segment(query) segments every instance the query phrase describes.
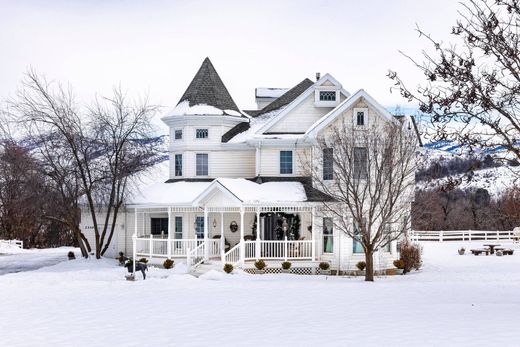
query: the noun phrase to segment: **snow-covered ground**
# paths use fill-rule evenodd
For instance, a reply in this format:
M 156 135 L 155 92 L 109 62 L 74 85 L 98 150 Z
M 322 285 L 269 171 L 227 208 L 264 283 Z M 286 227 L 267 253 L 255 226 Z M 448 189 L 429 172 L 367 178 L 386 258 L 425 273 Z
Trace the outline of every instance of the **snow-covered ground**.
M 76 256 L 80 256 L 80 251 L 71 247 L 64 247 L 48 249 L 21 249 L 16 246 L 3 243 L 0 243 L 0 275 L 24 271 L 29 271 L 56 264 L 67 260 L 67 253 L 71 250 L 75 252 Z
M 460 346 L 517 345 L 520 337 L 518 322 L 520 309 L 520 245 L 506 245 L 516 249 L 514 256 L 459 256 L 456 249 L 462 244 L 453 242 L 437 243 L 424 243 L 424 269 L 405 276 L 380 277 L 373 283 L 365 283 L 359 278 L 285 275 L 253 275 L 210 272 L 198 278 L 161 269 L 151 269 L 147 281 L 127 282 L 124 278 L 124 270 L 111 260 L 74 260 L 33 271 L 0 276 L 0 322 L 1 344 L 5 346 L 172 346 L 310 346 L 323 345 L 346 346 L 350 345 L 407 346 Z M 482 247 L 482 242 L 465 243 L 467 248 Z

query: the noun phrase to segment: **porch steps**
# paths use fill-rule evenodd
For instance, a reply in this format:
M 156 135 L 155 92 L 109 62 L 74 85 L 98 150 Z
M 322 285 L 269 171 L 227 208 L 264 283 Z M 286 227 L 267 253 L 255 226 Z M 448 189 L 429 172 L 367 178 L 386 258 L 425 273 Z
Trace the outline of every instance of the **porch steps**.
M 218 271 L 222 270 L 221 262 L 219 261 L 210 260 L 203 263 L 199 265 L 190 271 L 190 274 L 197 278 L 207 272 L 211 270 L 215 270 Z

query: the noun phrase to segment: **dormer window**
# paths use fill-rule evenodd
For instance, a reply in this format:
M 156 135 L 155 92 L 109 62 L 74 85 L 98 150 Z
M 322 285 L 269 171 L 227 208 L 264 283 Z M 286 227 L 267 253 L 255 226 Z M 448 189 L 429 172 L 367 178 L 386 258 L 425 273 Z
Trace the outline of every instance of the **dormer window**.
M 196 138 L 199 139 L 203 139 L 208 138 L 208 130 L 207 128 L 205 129 L 196 129 Z
M 336 101 L 336 91 L 320 91 L 319 94 L 319 100 L 322 101 Z

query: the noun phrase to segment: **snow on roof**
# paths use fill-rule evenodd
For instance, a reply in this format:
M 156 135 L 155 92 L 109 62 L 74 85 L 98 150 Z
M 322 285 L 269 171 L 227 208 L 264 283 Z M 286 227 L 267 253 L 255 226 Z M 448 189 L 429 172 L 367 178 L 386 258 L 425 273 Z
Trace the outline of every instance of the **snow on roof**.
M 240 113 L 234 110 L 227 109 L 223 110 L 213 106 L 205 104 L 199 104 L 191 106 L 189 101 L 186 100 L 181 102 L 171 111 L 165 117 L 171 116 L 190 115 L 228 115 L 241 117 Z
M 231 192 L 243 202 L 247 203 L 270 202 L 300 202 L 308 200 L 303 185 L 299 182 L 270 182 L 259 184 L 249 180 L 241 178 L 218 178 L 217 181 Z
M 189 182 L 179 181 L 181 182 L 169 183 L 159 183 L 153 184 L 143 189 L 140 193 L 135 195 L 127 204 L 134 205 L 191 205 L 193 200 L 205 190 L 212 182 Z
M 268 88 L 260 87 L 255 89 L 255 96 L 258 98 L 278 98 L 289 90 L 289 88 Z
M 246 141 L 255 137 L 255 133 L 260 129 L 269 121 L 281 112 L 285 107 L 276 110 L 251 119 L 249 124 L 250 124 L 249 129 L 243 132 L 236 135 L 227 142 L 229 143 L 241 143 Z

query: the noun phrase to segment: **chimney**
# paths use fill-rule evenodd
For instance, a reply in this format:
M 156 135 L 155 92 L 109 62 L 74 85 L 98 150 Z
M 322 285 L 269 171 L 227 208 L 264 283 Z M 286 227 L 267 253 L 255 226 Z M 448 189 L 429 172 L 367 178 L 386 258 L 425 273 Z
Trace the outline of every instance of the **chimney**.
M 320 72 L 316 72 L 316 81 L 318 81 L 321 77 L 321 76 Z

